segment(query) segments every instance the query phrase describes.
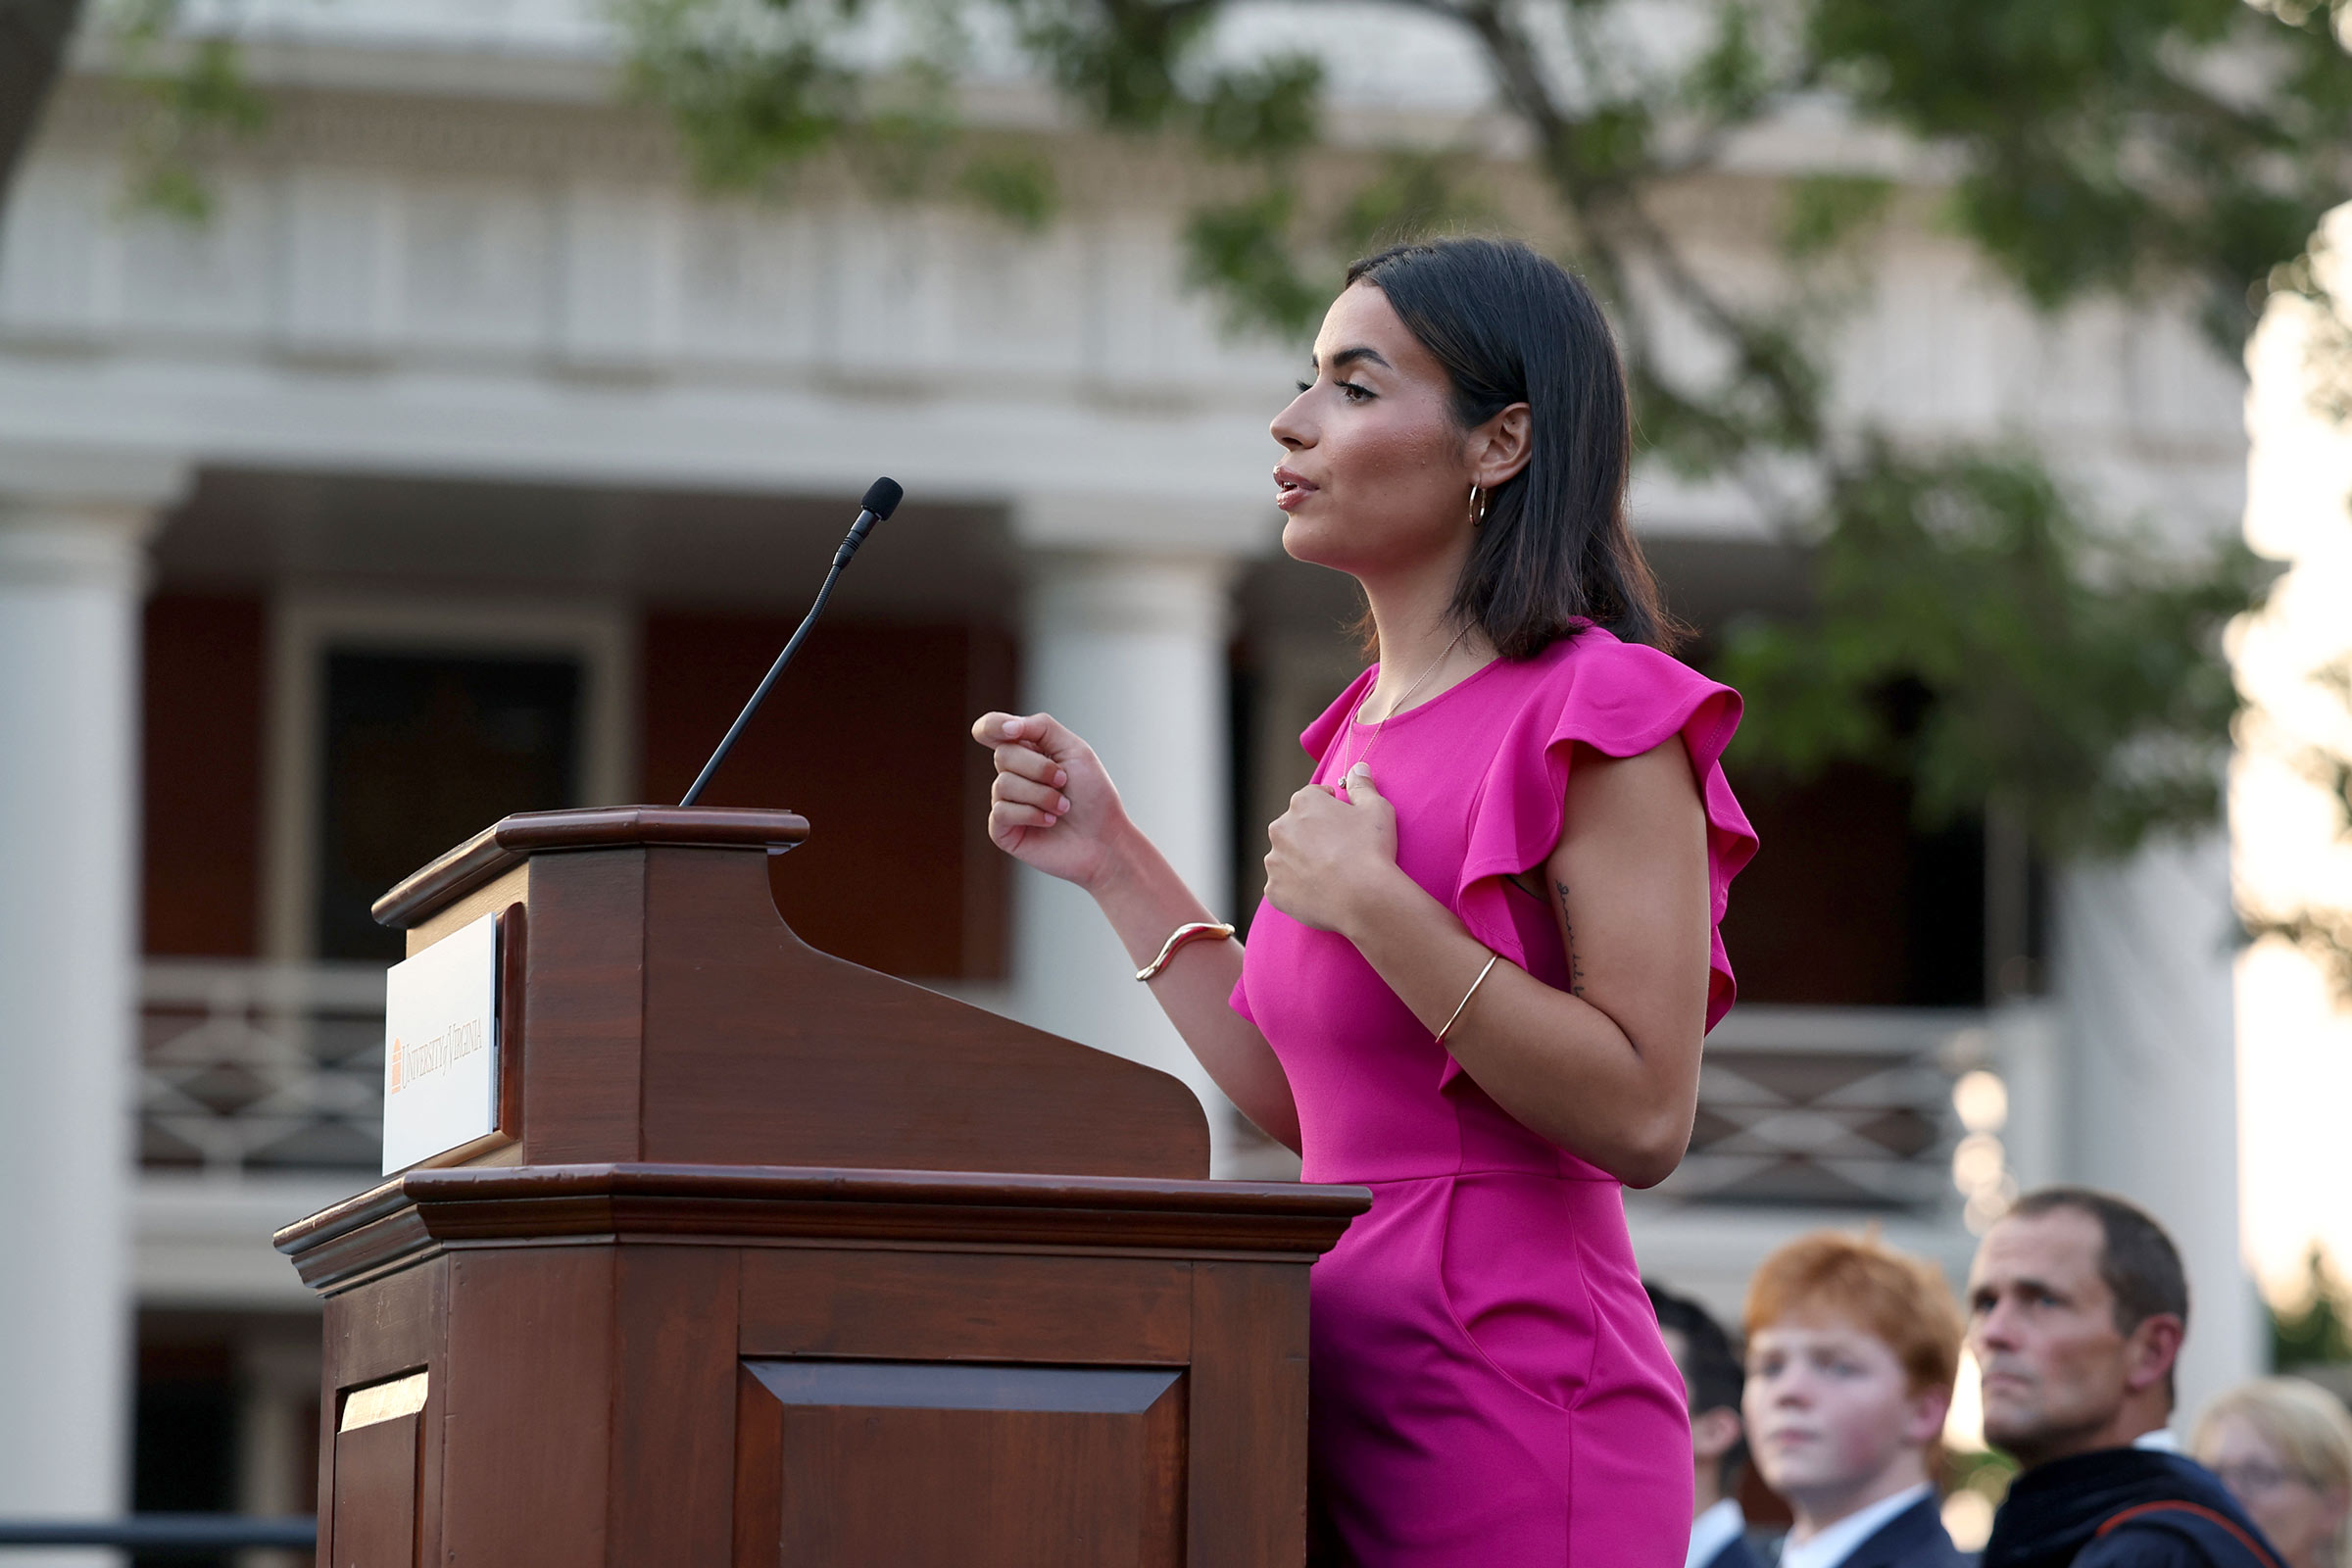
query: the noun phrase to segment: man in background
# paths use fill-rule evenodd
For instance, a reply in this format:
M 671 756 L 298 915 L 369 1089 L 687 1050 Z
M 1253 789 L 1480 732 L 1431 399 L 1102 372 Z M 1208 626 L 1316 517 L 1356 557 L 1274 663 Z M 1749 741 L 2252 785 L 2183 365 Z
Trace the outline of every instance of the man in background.
M 1802 1237 L 1766 1257 L 1751 1282 L 1745 1311 L 1746 1359 L 1743 1409 L 1752 1456 L 1764 1480 L 1788 1502 L 1795 1518 L 1779 1557 L 1779 1568 L 1964 1568 L 1942 1523 L 1934 1473 L 1956 1374 L 1963 1324 L 1950 1291 L 1936 1267 L 1865 1239 L 1828 1232 Z
M 1746 1458 L 1740 1403 L 1743 1375 L 1740 1361 L 1726 1332 L 1698 1303 L 1645 1281 L 1664 1340 L 1685 1383 L 1691 1429 L 1694 1471 L 1693 1516 L 1685 1568 L 1760 1568 L 1746 1542 L 1746 1522 L 1737 1495 L 1739 1477 Z
M 2216 1477 L 2183 1455 L 2170 1430 L 2174 1366 L 2185 1334 L 2189 1293 L 2177 1248 L 2153 1218 L 2122 1199 L 2082 1189 L 2052 1187 L 2027 1195 L 1984 1236 L 1970 1275 L 1968 1338 L 1982 1373 L 1984 1437 L 2023 1468 L 1998 1513 L 1982 1563 L 1989 1568 L 2277 1568 L 2277 1555 Z

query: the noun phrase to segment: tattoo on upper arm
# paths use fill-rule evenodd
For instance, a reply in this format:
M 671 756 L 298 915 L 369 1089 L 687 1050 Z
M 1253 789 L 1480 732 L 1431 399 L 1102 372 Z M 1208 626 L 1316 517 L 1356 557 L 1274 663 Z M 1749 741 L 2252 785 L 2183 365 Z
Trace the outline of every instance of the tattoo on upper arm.
M 1584 996 L 1586 988 L 1584 967 L 1576 950 L 1572 921 L 1568 912 L 1569 884 L 1555 880 L 1554 886 L 1558 895 L 1562 927 L 1570 977 L 1570 994 L 1580 997 Z

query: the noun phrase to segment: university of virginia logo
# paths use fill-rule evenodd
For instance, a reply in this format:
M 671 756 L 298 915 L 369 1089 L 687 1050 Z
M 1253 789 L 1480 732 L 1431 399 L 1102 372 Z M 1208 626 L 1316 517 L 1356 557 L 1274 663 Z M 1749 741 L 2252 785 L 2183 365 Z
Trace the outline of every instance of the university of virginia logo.
M 379 1034 L 383 1119 L 382 1167 L 387 1175 L 495 1130 L 498 1099 L 496 984 L 498 975 L 495 914 L 486 915 L 386 970 L 384 1020 Z
M 412 1046 L 396 1034 L 390 1042 L 386 1094 L 398 1094 L 405 1086 L 418 1082 L 484 1048 L 487 1039 L 483 1020 L 477 1018 L 453 1025 L 430 1039 Z

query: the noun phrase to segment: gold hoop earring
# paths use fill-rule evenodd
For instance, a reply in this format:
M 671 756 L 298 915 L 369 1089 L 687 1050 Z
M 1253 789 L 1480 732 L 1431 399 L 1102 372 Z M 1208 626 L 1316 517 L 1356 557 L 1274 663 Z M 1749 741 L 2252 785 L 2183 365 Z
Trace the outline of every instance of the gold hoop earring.
M 1469 492 L 1470 510 L 1470 523 L 1473 528 L 1482 527 L 1488 514 L 1488 493 L 1477 485 L 1472 485 Z

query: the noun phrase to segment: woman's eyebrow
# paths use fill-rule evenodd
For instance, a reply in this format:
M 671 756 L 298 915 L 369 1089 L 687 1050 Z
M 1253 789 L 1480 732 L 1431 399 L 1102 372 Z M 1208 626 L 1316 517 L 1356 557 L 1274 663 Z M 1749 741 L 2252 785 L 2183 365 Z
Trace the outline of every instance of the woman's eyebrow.
M 1393 368 L 1389 362 L 1376 350 L 1368 346 L 1355 346 L 1336 352 L 1331 358 L 1328 368 L 1335 372 L 1351 365 L 1360 363 L 1374 365 L 1386 368 Z M 1310 368 L 1321 369 L 1320 363 L 1310 358 Z

